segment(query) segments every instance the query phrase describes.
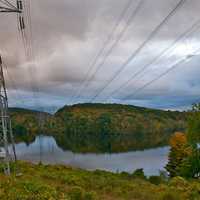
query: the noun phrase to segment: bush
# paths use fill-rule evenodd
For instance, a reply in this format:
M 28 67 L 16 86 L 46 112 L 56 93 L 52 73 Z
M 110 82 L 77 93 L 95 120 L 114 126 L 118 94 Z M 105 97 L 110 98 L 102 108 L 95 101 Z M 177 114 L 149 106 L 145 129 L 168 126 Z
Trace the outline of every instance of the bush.
M 173 178 L 172 178 L 169 183 L 169 185 L 174 187 L 177 188 L 184 188 L 188 186 L 188 182 L 183 178 L 178 176 Z
M 3 173 L 4 171 L 4 167 L 3 163 L 0 162 L 0 173 Z
M 144 172 L 142 168 L 141 169 L 137 169 L 133 172 L 132 177 L 136 178 L 145 179 L 146 179 L 146 175 L 145 177 Z
M 169 180 L 169 175 L 168 177 L 167 171 L 164 170 L 160 170 L 159 175 L 164 182 L 165 182 Z
M 120 173 L 121 176 L 125 178 L 127 178 L 131 177 L 131 174 L 127 172 L 124 172 L 124 171 Z
M 94 192 L 85 192 L 84 189 L 80 188 L 82 187 L 74 186 L 74 188 L 73 186 L 68 194 L 70 198 L 70 200 L 96 200 L 96 193 Z
M 163 179 L 159 176 L 150 176 L 148 180 L 150 181 L 148 182 L 151 182 L 153 184 L 158 185 L 162 183 L 163 181 Z
M 166 192 L 162 195 L 161 200 L 181 200 L 179 195 L 173 192 Z
M 83 198 L 84 191 L 81 187 L 75 186 L 76 187 L 72 187 L 69 193 L 70 199 L 73 200 L 82 200 Z
M 191 155 L 187 158 L 185 160 L 181 166 L 180 169 L 180 174 L 182 177 L 189 178 L 199 178 L 200 176 L 200 150 L 198 149 L 194 149 L 192 153 L 192 155 Z
M 96 193 L 94 192 L 86 192 L 83 197 L 83 200 L 96 200 L 97 198 L 96 197 Z

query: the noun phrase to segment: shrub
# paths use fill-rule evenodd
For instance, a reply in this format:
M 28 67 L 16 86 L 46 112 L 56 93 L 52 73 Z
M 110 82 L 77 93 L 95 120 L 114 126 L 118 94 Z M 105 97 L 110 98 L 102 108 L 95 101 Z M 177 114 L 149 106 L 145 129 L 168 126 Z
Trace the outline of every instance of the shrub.
M 183 188 L 188 186 L 188 185 L 187 181 L 183 178 L 178 176 L 173 178 L 172 178 L 169 183 L 169 185 L 177 188 Z
M 97 198 L 96 197 L 96 193 L 94 192 L 86 192 L 83 197 L 83 200 L 96 200 Z
M 181 200 L 179 195 L 173 192 L 166 192 L 161 196 L 161 200 Z
M 127 178 L 128 178 L 132 175 L 129 174 L 131 173 L 125 172 L 124 171 L 120 173 L 121 176 Z
M 81 187 L 75 186 L 74 188 L 73 186 L 69 192 L 69 195 L 71 200 L 82 200 L 83 199 L 84 191 Z
M 167 171 L 163 170 L 160 170 L 159 173 L 159 175 L 164 182 L 165 182 L 169 180 L 169 175 L 168 177 Z
M 144 172 L 142 168 L 141 169 L 137 169 L 133 172 L 132 177 L 137 178 L 146 179 L 146 175 L 145 177 Z
M 180 175 L 186 178 L 199 178 L 200 176 L 200 150 L 198 149 L 194 150 L 193 151 L 192 156 L 191 154 L 188 158 L 187 157 L 181 166 L 180 169 Z
M 3 173 L 4 171 L 4 167 L 2 163 L 0 163 L 0 173 Z
M 148 182 L 151 182 L 153 184 L 158 185 L 162 183 L 163 181 L 163 179 L 159 176 L 150 176 L 148 180 L 150 181 Z

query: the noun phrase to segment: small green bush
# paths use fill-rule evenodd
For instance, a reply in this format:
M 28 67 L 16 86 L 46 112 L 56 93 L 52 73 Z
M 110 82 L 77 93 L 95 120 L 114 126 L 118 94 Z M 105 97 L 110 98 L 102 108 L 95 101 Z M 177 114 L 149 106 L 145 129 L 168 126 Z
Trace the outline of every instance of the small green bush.
M 151 182 L 153 184 L 158 185 L 162 183 L 163 181 L 161 177 L 159 176 L 150 176 L 148 180 L 150 181 L 148 182 Z
M 162 200 L 177 200 L 175 196 L 174 195 L 170 193 L 167 193 L 163 195 Z
M 84 191 L 81 187 L 75 186 L 74 187 L 73 186 L 69 192 L 69 196 L 71 200 L 82 200 L 84 195 Z
M 169 183 L 169 185 L 177 188 L 183 188 L 188 186 L 188 185 L 187 181 L 183 178 L 178 176 L 173 178 L 172 178 Z
M 144 172 L 142 168 L 141 169 L 137 169 L 133 172 L 132 177 L 135 178 L 146 179 L 146 175 L 145 177 Z
M 83 197 L 83 200 L 96 200 L 97 199 L 96 194 L 95 192 L 86 192 Z
M 128 172 L 122 172 L 119 174 L 123 177 L 127 178 L 131 176 Z

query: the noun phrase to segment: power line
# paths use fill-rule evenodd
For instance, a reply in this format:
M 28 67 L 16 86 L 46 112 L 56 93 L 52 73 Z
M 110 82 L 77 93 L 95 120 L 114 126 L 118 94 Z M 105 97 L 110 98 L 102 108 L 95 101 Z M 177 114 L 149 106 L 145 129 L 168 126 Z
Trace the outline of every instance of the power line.
M 6 0 L 2 1 L 4 0 L 0 0 L 0 2 L 6 6 L 8 6 L 8 8 L 12 9 L 16 9 L 17 11 L 17 7 L 16 7 L 8 1 Z
M 30 10 L 31 6 L 31 1 L 29 0 L 28 3 L 28 8 L 27 12 L 30 26 L 30 38 L 31 50 L 33 62 L 33 66 L 34 74 L 36 75 L 37 71 L 36 67 L 38 62 L 36 61 L 38 61 L 37 58 L 38 58 L 35 53 L 34 49 L 35 45 L 34 47 L 33 36 L 33 28 L 32 24 L 31 9 Z M 34 78 L 35 81 L 34 81 L 36 85 L 35 84 L 35 88 L 36 94 L 39 94 L 40 90 L 37 78 L 36 76 Z M 43 111 L 44 111 L 44 109 L 40 104 L 40 110 Z M 39 97 L 37 97 L 38 99 L 38 103 L 39 101 Z M 38 114 L 41 115 L 41 113 Z
M 6 5 L 10 5 L 12 8 L 17 9 L 19 9 L 7 0 L 3 0 L 8 4 Z
M 22 40 L 24 48 L 26 60 L 29 62 L 32 60 L 30 50 L 30 44 L 28 40 L 28 38 L 27 29 L 29 28 L 28 24 L 27 15 L 27 10 L 26 6 L 25 1 L 23 1 L 24 11 L 23 15 L 21 14 L 18 15 L 19 27 L 19 31 L 21 35 Z M 34 91 L 32 74 L 33 74 L 31 71 L 30 75 L 31 73 L 31 77 L 30 81 L 31 79 L 30 83 L 29 81 L 31 89 L 33 93 L 33 97 L 35 100 Z M 25 27 L 25 22 L 26 24 L 26 30 Z
M 21 4 L 20 8 L 24 10 L 24 12 L 22 13 L 18 13 L 17 17 L 18 27 L 18 32 L 20 37 L 22 41 L 23 46 L 26 60 L 27 61 L 29 62 L 31 59 L 30 52 L 29 54 L 30 50 L 28 46 L 28 39 L 27 39 L 28 37 L 25 31 L 25 29 L 29 28 L 28 27 L 28 24 L 26 24 L 25 17 L 26 15 L 27 17 L 26 12 L 27 12 L 26 9 L 25 1 L 23 1 L 21 0 Z M 31 78 L 32 80 L 29 82 L 31 90 L 32 90 L 33 94 L 33 99 L 35 99 L 35 96 L 33 90 L 34 92 L 33 86 L 33 82 L 32 84 L 33 79 Z
M 16 163 L 17 160 L 14 143 L 14 139 L 12 131 L 12 128 L 11 119 L 9 115 L 8 108 L 8 100 L 6 86 L 4 76 L 3 67 L 3 63 L 0 55 L 0 77 L 1 75 L 0 82 L 0 109 L 1 113 L 0 122 L 1 129 L 0 134 L 0 149 L 1 153 L 3 153 L 4 170 L 7 175 L 10 175 L 10 163 L 11 159 L 10 154 L 8 147 L 8 139 L 10 136 L 12 148 L 14 155 L 14 159 Z M 0 7 L 0 12 L 4 12 L 11 13 L 15 12 L 16 13 L 22 13 L 22 9 L 19 9 L 19 7 L 15 8 L 16 7 L 12 7 L 10 3 L 7 0 L 3 2 L 5 6 L 6 3 L 8 7 Z M 9 8 L 10 6 L 13 8 Z M 18 2 L 18 0 L 17 0 L 17 4 Z
M 39 131 L 41 131 L 43 127 L 42 128 L 43 122 L 43 118 L 42 111 L 44 111 L 44 109 L 39 103 L 39 95 L 38 95 L 40 91 L 39 88 L 37 79 L 36 74 L 37 74 L 36 63 L 38 63 L 37 60 L 37 58 L 35 54 L 33 40 L 33 29 L 32 25 L 31 10 L 31 4 L 30 0 L 28 1 L 27 2 L 27 13 L 26 11 L 27 17 L 27 22 L 29 25 L 29 40 L 30 56 L 32 60 L 33 64 L 31 70 L 30 68 L 31 77 L 33 81 L 33 84 L 36 83 L 33 86 L 33 93 L 36 100 L 37 98 L 37 102 L 35 102 L 35 106 L 38 107 L 39 110 L 37 118 L 38 119 L 38 123 Z M 36 76 L 33 76 L 34 75 Z
M 5 1 L 1 0 L 0 1 L 0 2 L 6 6 L 10 7 Z
M 140 74 L 146 70 L 144 69 L 146 69 L 155 63 L 163 56 L 172 48 L 178 43 L 182 40 L 189 34 L 196 32 L 199 28 L 199 26 L 200 20 L 199 20 L 195 23 L 188 29 L 182 34 L 171 44 L 166 48 L 156 57 L 148 63 L 144 65 L 144 66 L 131 76 L 131 78 L 130 78 L 124 83 L 119 87 L 116 89 L 107 97 L 105 98 L 107 99 L 109 98 L 121 90 L 122 90 L 122 88 L 126 87 L 132 80 Z M 142 77 L 144 75 L 143 73 Z M 135 84 L 135 81 L 134 82 Z
M 164 76 L 166 75 L 173 70 L 182 64 L 189 61 L 199 53 L 200 49 L 200 47 L 198 50 L 193 53 L 194 54 L 186 57 L 185 57 L 173 65 L 161 74 L 155 78 L 148 82 L 144 85 L 136 90 L 133 94 L 129 95 L 128 95 L 123 99 L 127 99 L 131 97 L 132 98 L 138 93 L 140 92 L 147 87 L 160 79 Z
M 27 38 L 25 30 L 26 27 L 25 22 L 26 8 L 25 1 L 20 0 L 22 1 L 17 0 L 18 4 L 19 4 L 20 1 L 21 3 L 21 9 L 24 9 L 24 12 L 23 13 L 19 13 L 17 17 L 18 23 L 18 31 L 21 36 L 24 49 L 26 58 L 27 59 L 29 60 L 29 50 L 27 44 Z
M 146 45 L 149 41 L 154 38 L 154 37 L 160 30 L 169 20 L 175 14 L 179 8 L 181 8 L 186 1 L 187 0 L 180 0 L 178 3 L 166 17 L 162 21 L 151 33 L 147 38 L 137 49 L 125 62 L 113 76 L 107 82 L 91 99 L 90 101 L 92 102 L 108 87 L 118 76 L 125 68 L 128 64 L 136 58 L 136 57 Z
M 129 0 L 127 4 L 123 10 L 122 12 L 111 31 L 104 43 L 102 47 L 96 56 L 88 70 L 85 76 L 85 77 L 82 82 L 81 86 L 86 87 L 85 85 L 89 77 L 90 73 L 95 66 L 96 66 L 97 62 L 102 55 L 106 48 L 108 44 L 112 41 L 113 37 L 114 34 L 121 22 L 121 21 L 124 17 L 126 13 L 131 5 L 133 1 L 131 0 Z M 77 98 L 77 95 L 79 98 L 81 91 L 81 89 L 79 89 L 77 93 L 73 96 L 70 102 L 73 101 L 74 98 Z
M 94 78 L 97 73 L 105 63 L 105 62 L 121 39 L 125 33 L 127 29 L 133 20 L 134 19 L 141 8 L 145 0 L 140 0 L 135 9 L 134 10 L 126 23 L 126 24 L 120 32 L 118 36 L 117 37 L 114 42 L 108 50 L 103 59 L 101 63 L 97 66 L 95 71 L 94 72 L 89 79 L 89 77 L 88 77 L 84 82 L 82 90 L 80 90 L 77 97 L 78 98 L 80 97 L 81 91 L 87 88 L 91 80 L 94 79 Z M 95 59 L 95 61 L 93 65 L 92 64 L 92 68 L 95 66 L 100 56 L 101 56 L 105 49 L 108 42 L 109 43 L 111 41 L 114 34 L 114 33 L 117 29 L 120 24 L 121 21 L 125 15 L 128 10 L 130 3 L 132 3 L 132 1 L 130 1 L 122 13 L 122 14 L 114 27 L 108 39 L 105 44 L 105 45 Z M 89 73 L 88 74 L 87 76 L 89 76 Z
M 35 57 L 33 49 L 32 34 L 32 24 L 30 6 L 30 0 L 27 1 L 23 0 L 24 11 L 24 15 L 22 16 L 19 15 L 19 20 L 21 19 L 25 19 L 24 24 L 26 21 L 26 29 L 25 26 L 20 27 L 19 31 L 20 30 L 24 47 L 25 51 L 26 58 L 30 66 L 28 68 L 30 76 L 30 86 L 33 94 L 33 98 L 35 101 L 35 106 L 39 106 L 37 104 L 38 95 L 36 94 L 39 93 L 39 89 L 36 83 L 37 83 L 36 79 L 35 75 L 36 77 L 35 63 L 36 65 Z
M 14 80 L 8 69 L 8 67 L 6 63 L 4 61 L 3 64 L 4 68 L 7 73 L 7 75 L 9 79 L 11 86 L 12 84 L 12 89 L 13 87 L 16 94 L 16 99 L 22 103 L 23 105 L 24 103 L 24 102 L 22 98 L 21 99 L 21 95 L 19 95 L 19 91 L 18 88 L 17 88 Z

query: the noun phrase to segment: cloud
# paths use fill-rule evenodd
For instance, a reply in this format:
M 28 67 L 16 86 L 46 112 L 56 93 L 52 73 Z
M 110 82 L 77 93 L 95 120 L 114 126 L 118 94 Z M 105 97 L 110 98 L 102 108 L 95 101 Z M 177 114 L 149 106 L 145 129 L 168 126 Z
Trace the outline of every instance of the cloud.
M 8 66 L 8 74 L 5 70 L 6 83 L 8 88 L 10 105 L 33 107 L 40 104 L 40 107 L 58 107 L 70 102 L 73 96 L 82 88 L 85 77 L 95 57 L 102 47 L 110 32 L 128 1 L 114 0 L 67 0 L 63 1 L 47 0 L 35 0 L 31 1 L 31 11 L 33 38 L 32 39 L 35 59 L 27 61 L 24 55 L 23 46 L 17 31 L 16 14 L 5 14 L 1 16 L 0 29 L 0 38 L 1 48 L 0 52 Z M 149 67 L 123 90 L 109 99 L 110 102 L 130 103 L 143 106 L 167 109 L 182 109 L 187 107 L 195 101 L 198 101 L 198 89 L 200 86 L 199 75 L 199 59 L 195 57 L 194 61 L 188 63 L 180 67 L 142 91 L 132 99 L 124 99 L 124 97 L 154 78 L 167 69 L 175 62 L 179 59 L 193 52 L 199 46 L 200 30 L 195 31 L 189 38 L 179 43 L 173 51 L 171 50 L 153 65 Z M 105 85 L 120 68 L 123 63 L 127 60 L 171 10 L 177 4 L 178 0 L 145 0 L 144 4 L 134 20 L 131 23 L 120 42 L 116 45 L 112 53 L 98 72 L 89 83 L 87 88 L 83 91 L 78 99 L 74 99 L 73 103 L 88 101 Z M 145 65 L 149 63 L 194 23 L 199 19 L 200 2 L 197 0 L 187 1 L 168 22 L 161 30 L 145 47 L 140 53 L 122 72 L 95 101 L 104 102 L 106 97 Z M 120 31 L 126 25 L 128 19 L 139 1 L 139 0 L 133 2 L 125 16 L 122 20 L 120 26 L 115 33 L 114 38 L 118 37 Z M 38 98 L 33 100 L 34 95 L 32 90 L 36 90 Z M 16 87 L 20 97 L 15 97 L 15 93 Z M 106 51 L 108 51 L 114 40 L 107 46 Z M 96 65 L 101 63 L 103 57 L 100 57 Z M 23 102 L 16 102 L 19 98 L 23 99 Z M 36 105 L 33 101 L 39 101 Z M 90 74 L 95 71 L 94 67 Z

